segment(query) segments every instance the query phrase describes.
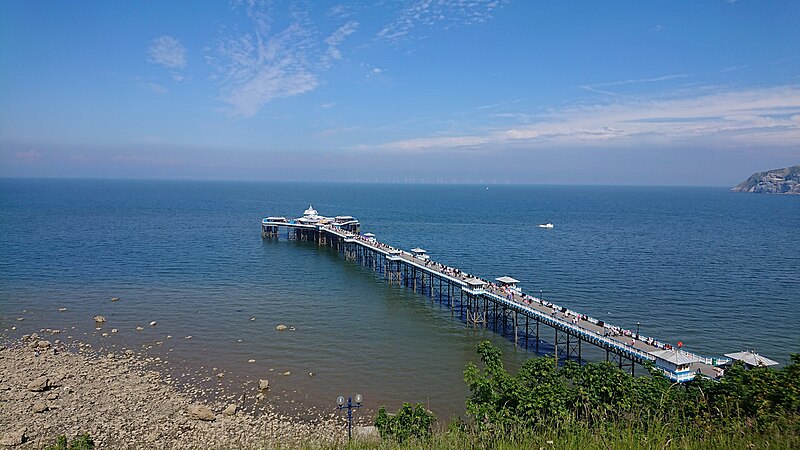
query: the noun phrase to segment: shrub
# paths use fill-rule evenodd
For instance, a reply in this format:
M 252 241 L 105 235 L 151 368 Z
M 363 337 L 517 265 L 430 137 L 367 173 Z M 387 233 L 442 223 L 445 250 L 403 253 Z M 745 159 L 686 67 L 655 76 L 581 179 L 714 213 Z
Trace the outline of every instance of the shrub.
M 409 403 L 404 403 L 399 411 L 395 414 L 387 414 L 385 406 L 381 406 L 378 413 L 375 424 L 380 433 L 382 438 L 392 438 L 399 442 L 402 442 L 411 438 L 425 439 L 431 435 L 433 423 L 436 421 L 435 415 L 429 411 L 420 403 L 413 405 Z

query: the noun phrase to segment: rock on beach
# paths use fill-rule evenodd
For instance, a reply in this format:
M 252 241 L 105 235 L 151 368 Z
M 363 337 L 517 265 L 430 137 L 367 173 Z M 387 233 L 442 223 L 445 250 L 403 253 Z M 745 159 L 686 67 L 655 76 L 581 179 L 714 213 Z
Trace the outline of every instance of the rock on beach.
M 48 407 L 46 403 L 42 401 L 36 401 L 33 406 L 33 412 L 36 413 L 40 413 L 44 412 L 48 410 Z
M 14 446 L 23 444 L 26 440 L 26 435 L 27 429 L 23 428 L 16 431 L 10 432 L 6 432 L 0 440 L 0 445 L 5 446 Z
M 189 405 L 188 411 L 189 417 L 196 420 L 211 421 L 215 420 L 215 416 L 209 407 L 204 405 Z
M 40 352 L 39 356 L 27 346 L 40 340 L 31 334 L 27 339 L 8 343 L 0 356 L 0 446 L 29 445 L 33 448 L 44 448 L 54 442 L 59 435 L 75 436 L 88 432 L 99 448 L 162 448 L 179 449 L 214 448 L 331 447 L 347 438 L 337 417 L 308 410 L 288 414 L 279 412 L 280 405 L 271 403 L 267 397 L 256 404 L 254 396 L 242 397 L 242 403 L 237 403 L 234 396 L 203 387 L 197 379 L 184 384 L 173 382 L 167 371 L 161 372 L 154 356 L 148 356 L 145 350 L 118 349 L 118 357 L 106 357 L 109 351 L 76 341 L 71 344 L 80 351 Z M 208 404 L 197 403 L 196 398 L 205 398 Z
M 46 390 L 50 385 L 49 381 L 47 376 L 40 376 L 27 384 L 27 390 L 34 392 L 38 392 Z

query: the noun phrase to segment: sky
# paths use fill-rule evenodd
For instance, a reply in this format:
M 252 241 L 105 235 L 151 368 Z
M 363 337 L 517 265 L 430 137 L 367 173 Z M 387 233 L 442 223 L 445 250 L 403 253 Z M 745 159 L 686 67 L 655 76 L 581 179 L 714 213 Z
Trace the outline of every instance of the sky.
M 253 1 L 73 1 L 0 1 L 0 177 L 145 178 L 379 182 L 661 185 L 734 185 L 756 171 L 800 164 L 800 1 L 539 1 L 529 0 Z

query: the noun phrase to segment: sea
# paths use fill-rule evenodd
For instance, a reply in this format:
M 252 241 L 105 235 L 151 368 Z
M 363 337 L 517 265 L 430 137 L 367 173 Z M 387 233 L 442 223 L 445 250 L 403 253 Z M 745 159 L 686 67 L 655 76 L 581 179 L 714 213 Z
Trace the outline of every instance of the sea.
M 260 220 L 267 215 L 298 217 L 310 205 L 327 216 L 353 215 L 381 241 L 400 248 L 424 247 L 434 260 L 486 279 L 507 275 L 518 279 L 523 290 L 590 316 L 670 342 L 709 357 L 750 349 L 786 365 L 791 354 L 800 352 L 800 196 L 741 194 L 717 187 L 617 187 L 595 186 L 370 184 L 110 180 L 0 179 L 0 333 L 8 339 L 50 327 L 100 348 L 138 348 L 169 362 L 170 371 L 194 374 L 191 380 L 254 394 L 253 380 L 270 379 L 270 402 L 333 411 L 338 396 L 363 394 L 365 409 L 397 408 L 404 402 L 422 402 L 440 417 L 463 416 L 468 390 L 462 379 L 466 363 L 479 361 L 475 346 L 486 338 L 500 348 L 510 371 L 538 353 L 515 346 L 512 338 L 466 325 L 445 306 L 401 286 L 390 286 L 369 270 L 315 243 L 261 238 Z M 107 322 L 96 330 L 94 315 L 105 315 Z M 279 323 L 293 328 L 277 332 Z M 537 227 L 552 221 L 552 230 Z

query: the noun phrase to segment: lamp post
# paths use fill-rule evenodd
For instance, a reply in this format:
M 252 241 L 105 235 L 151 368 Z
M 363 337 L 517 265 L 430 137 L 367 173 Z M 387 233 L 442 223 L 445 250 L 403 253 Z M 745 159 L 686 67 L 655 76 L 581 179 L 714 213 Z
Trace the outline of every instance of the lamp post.
M 354 398 L 352 397 L 348 397 L 346 405 L 343 395 L 337 398 L 337 409 L 341 410 L 347 409 L 348 419 L 348 440 L 352 439 L 352 415 L 353 409 L 359 409 L 362 405 L 362 398 L 361 394 L 356 394 Z
M 637 339 L 639 339 L 640 322 L 637 321 L 637 331 L 636 336 L 637 334 Z

